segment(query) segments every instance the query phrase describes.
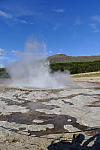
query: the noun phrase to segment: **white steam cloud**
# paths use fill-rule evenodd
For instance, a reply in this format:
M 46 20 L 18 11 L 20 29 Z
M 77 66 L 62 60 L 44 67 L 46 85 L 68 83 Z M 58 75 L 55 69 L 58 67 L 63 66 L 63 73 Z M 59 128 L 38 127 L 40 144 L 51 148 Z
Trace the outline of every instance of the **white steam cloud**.
M 55 73 L 51 73 L 49 66 L 49 62 L 47 60 L 47 56 L 46 45 L 43 43 L 42 43 L 35 41 L 31 41 L 33 40 L 26 42 L 26 48 L 19 56 L 19 60 L 11 65 L 11 66 L 7 68 L 9 74 L 11 78 L 11 82 L 10 80 L 12 86 L 23 87 L 43 88 L 63 88 L 67 85 L 68 86 L 73 82 L 71 82 L 69 73 L 63 73 L 59 72 Z

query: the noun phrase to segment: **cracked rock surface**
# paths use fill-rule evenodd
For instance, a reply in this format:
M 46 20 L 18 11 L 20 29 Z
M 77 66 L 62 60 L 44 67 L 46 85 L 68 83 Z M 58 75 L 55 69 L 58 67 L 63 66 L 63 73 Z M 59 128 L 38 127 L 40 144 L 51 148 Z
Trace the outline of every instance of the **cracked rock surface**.
M 55 138 L 62 136 L 63 133 L 65 133 L 64 136 L 71 138 L 72 134 L 66 132 L 78 132 L 82 131 L 85 135 L 88 133 L 83 131 L 93 128 L 100 128 L 100 84 L 92 83 L 87 84 L 81 82 L 77 84 L 84 85 L 77 88 L 53 89 L 31 89 L 23 88 L 25 89 L 7 87 L 2 85 L 0 88 L 0 149 L 3 150 L 7 149 L 8 150 L 19 150 L 19 149 L 23 150 L 27 149 L 42 150 L 46 150 L 51 141 Z M 90 135 L 94 133 L 91 132 Z

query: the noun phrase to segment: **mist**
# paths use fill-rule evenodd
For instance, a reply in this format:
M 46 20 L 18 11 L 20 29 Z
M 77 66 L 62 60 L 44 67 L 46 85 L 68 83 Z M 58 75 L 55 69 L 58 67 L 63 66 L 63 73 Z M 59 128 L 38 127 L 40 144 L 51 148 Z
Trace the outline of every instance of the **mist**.
M 72 84 L 71 78 L 69 72 L 65 72 L 63 73 L 61 72 L 51 73 L 51 71 L 49 67 L 49 63 L 47 59 L 48 55 L 47 50 L 45 43 L 32 40 L 30 40 L 26 42 L 25 46 L 25 50 L 18 55 L 18 60 L 10 65 L 11 66 L 7 67 L 7 70 L 9 74 L 11 79 L 10 80 L 10 85 L 16 87 L 24 87 L 41 88 L 63 88 Z

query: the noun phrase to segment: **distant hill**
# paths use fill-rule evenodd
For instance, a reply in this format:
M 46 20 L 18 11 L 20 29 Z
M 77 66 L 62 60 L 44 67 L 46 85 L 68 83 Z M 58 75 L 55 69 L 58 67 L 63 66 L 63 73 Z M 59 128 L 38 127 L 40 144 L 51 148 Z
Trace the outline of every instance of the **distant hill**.
M 64 54 L 55 54 L 57 55 L 49 56 L 48 59 L 50 62 L 51 63 L 61 63 L 74 62 L 87 62 L 96 61 L 100 60 L 100 55 L 96 56 L 68 56 Z

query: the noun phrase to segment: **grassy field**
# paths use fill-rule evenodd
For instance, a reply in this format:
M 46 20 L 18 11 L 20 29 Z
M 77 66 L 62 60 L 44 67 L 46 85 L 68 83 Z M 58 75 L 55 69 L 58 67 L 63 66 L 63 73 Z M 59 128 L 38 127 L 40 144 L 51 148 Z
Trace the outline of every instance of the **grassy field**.
M 72 75 L 72 77 L 77 77 L 75 78 L 82 77 L 100 77 L 100 71 L 96 72 L 81 73 Z

